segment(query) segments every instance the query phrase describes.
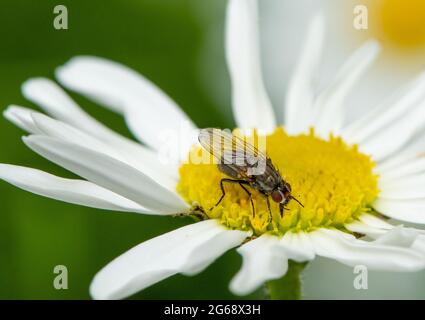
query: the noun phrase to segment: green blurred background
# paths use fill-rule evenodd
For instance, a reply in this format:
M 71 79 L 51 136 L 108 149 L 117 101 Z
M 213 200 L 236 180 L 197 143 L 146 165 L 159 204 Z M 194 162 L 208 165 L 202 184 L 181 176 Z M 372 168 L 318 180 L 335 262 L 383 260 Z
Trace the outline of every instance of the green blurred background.
M 53 69 L 75 55 L 84 54 L 103 56 L 123 63 L 141 72 L 165 91 L 201 126 L 215 125 L 232 126 L 231 118 L 219 112 L 220 108 L 209 99 L 200 84 L 200 56 L 205 44 L 204 35 L 211 21 L 205 17 L 224 19 L 225 1 L 219 0 L 200 5 L 200 0 L 187 0 L 63 1 L 42 1 L 2 0 L 0 6 L 0 105 L 3 110 L 10 103 L 31 106 L 20 94 L 21 83 L 30 77 L 41 76 L 53 78 Z M 0 298 L 23 298 L 60 299 L 89 298 L 88 288 L 93 275 L 109 261 L 138 243 L 189 222 L 177 219 L 110 212 L 67 204 L 30 194 L 0 181 L 1 220 L 0 225 Z M 193 277 L 176 276 L 144 291 L 137 298 L 231 298 L 227 285 L 239 262 L 239 257 L 232 251 L 201 275 Z M 71 176 L 67 172 L 48 162 L 27 149 L 20 140 L 24 133 L 2 118 L 0 125 L 1 145 L 0 162 L 12 163 L 34 167 L 65 176 Z M 80 105 L 96 117 L 121 133 L 131 136 L 120 117 L 78 96 L 73 95 Z M 69 272 L 69 290 L 55 290 L 52 285 L 54 265 L 65 264 Z M 68 9 L 68 30 L 54 30 L 53 25 L 53 7 L 63 3 Z M 220 48 L 220 58 L 224 69 L 224 53 Z
M 200 127 L 213 126 L 230 127 L 234 126 L 230 109 L 230 85 L 225 65 L 223 41 L 226 0 L 185 0 L 59 1 L 2 0 L 0 4 L 0 106 L 2 110 L 12 103 L 37 108 L 22 97 L 20 90 L 21 83 L 31 77 L 42 76 L 53 78 L 53 70 L 76 54 L 98 55 L 121 62 L 141 72 L 171 96 Z M 89 299 L 88 286 L 96 272 L 112 259 L 140 242 L 187 224 L 185 220 L 97 210 L 64 203 L 30 194 L 0 181 L 0 299 Z M 421 284 L 425 283 L 425 272 L 413 274 L 369 273 L 369 291 L 354 291 L 352 283 L 354 277 L 352 269 L 324 259 L 318 259 L 307 268 L 304 281 L 306 298 L 425 298 L 425 293 Z M 227 288 L 229 281 L 241 264 L 240 256 L 233 249 L 196 277 L 175 276 L 145 290 L 132 298 L 153 299 L 225 299 L 234 298 Z M 20 141 L 23 132 L 2 118 L 0 124 L 1 149 L 0 162 L 30 166 L 68 177 L 73 175 L 30 152 Z M 126 136 L 131 136 L 120 117 L 74 94 L 70 94 L 83 108 L 100 120 Z M 69 30 L 54 30 L 53 25 L 53 8 L 60 3 L 68 8 Z M 66 265 L 69 273 L 68 290 L 55 290 L 53 286 L 53 268 L 57 265 Z M 247 298 L 262 297 L 261 290 Z

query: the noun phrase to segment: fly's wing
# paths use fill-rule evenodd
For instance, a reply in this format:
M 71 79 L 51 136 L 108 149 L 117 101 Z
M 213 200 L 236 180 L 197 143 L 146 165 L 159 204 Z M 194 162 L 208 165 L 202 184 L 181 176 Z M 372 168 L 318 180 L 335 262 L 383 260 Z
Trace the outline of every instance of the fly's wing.
M 264 173 L 271 164 L 267 157 L 251 144 L 243 139 L 223 130 L 210 128 L 200 130 L 198 139 L 203 148 L 215 157 L 219 162 L 219 168 L 225 166 L 230 166 L 232 170 L 237 172 L 244 176 L 260 175 Z

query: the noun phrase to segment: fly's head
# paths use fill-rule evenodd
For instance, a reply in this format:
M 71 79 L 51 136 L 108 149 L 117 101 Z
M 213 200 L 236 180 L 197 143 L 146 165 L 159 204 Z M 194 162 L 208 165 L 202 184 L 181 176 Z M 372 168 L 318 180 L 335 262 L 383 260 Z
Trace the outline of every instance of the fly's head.
M 293 199 L 297 202 L 303 207 L 302 203 L 291 194 L 292 190 L 290 184 L 286 182 L 282 182 L 282 183 L 278 185 L 275 189 L 274 188 L 270 194 L 270 195 L 273 200 L 274 201 L 281 204 L 283 207 L 287 204 L 288 204 L 291 199 Z
M 276 202 L 285 205 L 293 198 L 291 194 L 291 187 L 289 183 L 284 182 L 280 184 L 274 189 L 272 191 L 270 194 L 272 199 Z

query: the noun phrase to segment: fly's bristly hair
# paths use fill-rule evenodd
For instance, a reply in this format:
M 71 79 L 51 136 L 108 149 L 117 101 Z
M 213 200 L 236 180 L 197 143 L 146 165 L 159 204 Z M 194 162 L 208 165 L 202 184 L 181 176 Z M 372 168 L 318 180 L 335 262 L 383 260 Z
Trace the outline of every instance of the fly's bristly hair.
M 200 129 L 198 139 L 202 147 L 215 157 L 219 161 L 218 166 L 219 170 L 231 179 L 225 178 L 220 181 L 220 186 L 222 191 L 222 195 L 215 206 L 221 202 L 225 194 L 223 183 L 234 183 L 239 184 L 248 195 L 250 199 L 254 217 L 255 211 L 251 195 L 246 186 L 248 186 L 259 191 L 266 199 L 271 217 L 271 211 L 268 197 L 272 195 L 273 201 L 280 203 L 280 212 L 282 217 L 285 206 L 292 198 L 302 205 L 301 203 L 291 195 L 291 189 L 289 184 L 282 177 L 278 169 L 273 165 L 272 160 L 247 141 L 224 130 L 212 128 Z M 264 164 L 264 168 L 259 168 L 259 164 Z

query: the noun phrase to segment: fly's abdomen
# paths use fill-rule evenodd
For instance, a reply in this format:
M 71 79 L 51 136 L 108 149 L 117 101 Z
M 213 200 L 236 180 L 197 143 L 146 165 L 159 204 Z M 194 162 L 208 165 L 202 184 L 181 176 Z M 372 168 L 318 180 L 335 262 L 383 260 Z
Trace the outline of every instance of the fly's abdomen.
M 245 178 L 240 173 L 240 169 L 235 167 L 235 165 L 227 164 L 218 164 L 218 169 L 223 173 L 232 178 L 237 179 L 241 179 Z

